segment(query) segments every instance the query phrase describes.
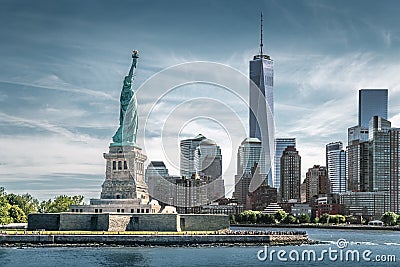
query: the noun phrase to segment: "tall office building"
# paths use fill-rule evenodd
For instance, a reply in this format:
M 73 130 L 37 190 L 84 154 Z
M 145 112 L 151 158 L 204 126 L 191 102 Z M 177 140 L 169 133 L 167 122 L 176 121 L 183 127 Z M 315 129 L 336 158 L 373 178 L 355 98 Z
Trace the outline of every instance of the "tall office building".
M 235 175 L 235 190 L 233 194 L 233 199 L 234 197 L 237 201 L 239 205 L 246 205 L 249 192 L 249 188 L 253 175 L 250 173 L 244 173 L 246 174 L 239 175 Z
M 194 167 L 197 174 L 200 175 L 210 176 L 214 179 L 222 176 L 222 156 L 220 147 L 216 143 L 216 142 L 210 139 L 203 139 L 196 148 L 194 152 Z
M 346 157 L 346 165 L 347 191 L 358 192 L 365 192 L 370 191 L 370 187 L 369 170 L 368 166 L 369 162 L 369 142 L 363 142 L 360 140 L 354 140 L 347 146 Z
M 325 194 L 330 193 L 330 185 L 329 180 L 327 176 L 327 169 L 325 166 L 315 165 L 311 168 L 309 168 L 306 174 L 305 185 L 306 183 L 306 202 L 310 204 L 312 204 L 312 199 L 314 196 L 318 196 L 320 194 Z
M 253 176 L 252 171 L 255 166 L 259 166 L 260 163 L 262 163 L 261 158 L 261 149 L 262 151 L 261 141 L 257 138 L 245 138 L 242 142 L 238 149 L 237 156 L 237 175 L 235 175 L 235 191 L 232 196 L 238 200 L 238 204 L 245 205 L 246 201 L 249 191 L 249 187 Z
M 166 167 L 166 166 L 163 161 L 151 161 L 149 165 L 147 167 L 145 171 L 145 180 L 147 184 L 149 180 L 149 177 L 163 177 L 163 178 L 169 175 L 168 170 Z
M 360 89 L 359 92 L 359 106 L 358 121 L 358 125 L 364 128 L 368 128 L 370 120 L 374 116 L 378 116 L 384 119 L 387 119 L 388 109 L 388 89 Z
M 195 164 L 195 151 L 196 149 L 199 145 L 202 140 L 206 139 L 206 137 L 201 134 L 200 134 L 196 136 L 196 137 L 188 139 L 182 140 L 180 143 L 180 172 L 181 176 L 190 177 L 194 174 L 196 173 Z
M 237 158 L 237 174 L 240 175 L 247 173 L 251 173 L 252 168 L 254 164 L 258 164 L 260 163 L 262 147 L 261 142 L 258 138 L 245 138 L 241 143 L 241 144 L 238 149 Z
M 368 158 L 369 157 L 368 152 L 368 134 L 368 128 L 359 125 L 348 128 L 348 144 L 346 148 L 346 166 L 347 190 L 355 192 L 358 191 L 364 192 L 365 191 L 369 191 Z
M 399 212 L 399 195 L 400 135 L 400 129 L 395 128 L 391 128 L 391 123 L 387 121 L 388 105 L 388 89 L 363 89 L 359 91 L 359 125 L 354 127 L 349 128 L 347 152 L 347 183 L 349 192 L 341 195 L 341 201 L 347 211 L 351 214 L 357 214 L 362 215 L 368 218 L 380 218 L 384 212 L 388 211 Z
M 268 174 L 268 185 L 273 186 L 274 184 L 273 170 L 274 148 L 274 124 L 273 117 L 274 113 L 273 86 L 273 60 L 267 55 L 263 54 L 262 21 L 262 13 L 261 16 L 261 32 L 260 53 L 254 56 L 250 63 L 249 75 L 251 80 L 250 84 L 249 93 L 250 104 L 249 113 L 249 133 L 251 138 L 258 138 L 262 143 L 263 153 L 264 155 L 262 160 L 266 162 L 260 166 L 260 174 Z
M 280 173 L 280 182 L 281 186 L 280 189 L 281 201 L 286 202 L 293 199 L 300 201 L 300 194 L 301 172 L 301 158 L 298 152 L 294 146 L 289 146 L 284 150 L 281 158 Z
M 326 145 L 326 161 L 328 174 L 328 178 L 331 186 L 331 193 L 335 193 L 338 194 L 346 191 L 346 153 L 343 149 L 343 143 L 339 141 L 340 142 L 333 142 Z
M 388 106 L 388 89 L 361 89 L 359 92 L 359 99 L 358 125 L 348 128 L 348 144 L 346 148 L 347 152 L 346 166 L 347 168 L 346 174 L 347 178 L 347 190 L 355 192 L 359 191 L 363 192 L 372 191 L 372 177 L 369 173 L 369 122 L 373 116 L 379 116 L 387 120 Z
M 348 128 L 348 145 L 350 145 L 352 141 L 356 141 L 357 140 L 361 142 L 365 142 L 368 141 L 368 127 L 363 127 L 358 125 L 356 126 L 355 126 Z
M 390 170 L 392 166 L 391 158 L 391 150 L 395 148 L 391 143 L 391 123 L 383 118 L 375 116 L 370 120 L 369 137 L 370 145 L 369 143 L 370 163 L 370 173 L 372 180 L 372 191 L 388 191 L 390 187 Z
M 181 175 L 189 179 L 194 175 L 201 177 L 207 177 L 207 192 L 209 201 L 213 201 L 218 199 L 224 197 L 225 193 L 224 181 L 222 178 L 222 156 L 220 147 L 216 143 L 215 141 L 208 139 L 201 134 L 200 134 L 193 138 L 180 141 L 181 156 L 180 161 Z
M 396 213 L 400 212 L 399 193 L 399 186 L 400 146 L 400 129 L 391 127 L 391 122 L 378 116 L 373 116 L 370 121 L 369 126 L 369 142 L 364 142 L 368 147 L 368 177 L 364 192 L 349 192 L 341 195 L 341 200 L 350 214 L 358 214 L 368 218 L 380 218 L 384 212 L 391 211 Z
M 296 147 L 296 138 L 276 138 L 275 141 L 275 147 L 274 168 L 274 174 L 275 178 L 274 179 L 274 183 L 273 187 L 277 188 L 278 192 L 279 191 L 280 185 L 280 160 L 284 150 L 288 147 L 291 146 Z
M 175 180 L 176 186 L 176 195 L 175 200 L 177 208 L 177 213 L 199 213 L 202 205 L 210 204 L 208 197 L 208 177 L 203 177 L 195 174 L 190 177 L 182 177 Z
M 157 200 L 162 204 L 173 205 L 174 194 L 170 194 L 169 191 L 173 190 L 171 180 L 166 166 L 163 161 L 151 161 L 147 167 L 145 171 L 145 181 L 147 184 L 150 197 Z
M 199 144 L 195 151 L 194 162 L 196 174 L 200 176 L 206 176 L 210 178 L 208 182 L 208 198 L 210 201 L 219 199 L 225 196 L 225 192 L 224 181 L 222 178 L 222 155 L 220 147 L 216 143 L 216 142 L 210 139 L 203 139 Z

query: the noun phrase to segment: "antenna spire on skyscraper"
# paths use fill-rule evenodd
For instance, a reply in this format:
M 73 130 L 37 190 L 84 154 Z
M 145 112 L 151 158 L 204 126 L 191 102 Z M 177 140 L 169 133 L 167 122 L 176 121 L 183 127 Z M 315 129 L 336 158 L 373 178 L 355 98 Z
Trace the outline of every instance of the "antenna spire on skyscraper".
M 260 27 L 261 25 L 260 30 L 260 54 L 262 57 L 263 53 L 263 14 L 261 11 L 261 20 Z

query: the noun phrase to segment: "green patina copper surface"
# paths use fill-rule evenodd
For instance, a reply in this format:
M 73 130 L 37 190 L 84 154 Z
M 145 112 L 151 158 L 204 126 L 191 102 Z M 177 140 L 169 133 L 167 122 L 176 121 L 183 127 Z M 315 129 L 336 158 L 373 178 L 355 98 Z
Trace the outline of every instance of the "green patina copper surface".
M 132 84 L 134 79 L 134 74 L 136 69 L 137 59 L 139 58 L 138 51 L 134 50 L 132 57 L 132 62 L 129 74 L 125 76 L 120 98 L 120 122 L 119 127 L 113 137 L 113 143 L 110 145 L 136 145 L 136 140 L 138 125 L 137 101 L 135 92 L 132 88 Z

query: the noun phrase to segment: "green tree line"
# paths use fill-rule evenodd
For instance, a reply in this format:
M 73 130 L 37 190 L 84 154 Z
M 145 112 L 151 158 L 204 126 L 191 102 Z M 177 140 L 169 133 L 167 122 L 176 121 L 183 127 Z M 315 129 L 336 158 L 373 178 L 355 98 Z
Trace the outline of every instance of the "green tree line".
M 19 223 L 23 223 L 27 222 L 27 216 L 32 213 L 53 213 L 64 212 L 69 211 L 69 205 L 78 205 L 83 204 L 84 197 L 80 195 L 74 196 L 70 196 L 62 195 L 58 196 L 53 199 L 45 200 L 41 202 L 28 193 L 19 195 L 11 193 L 7 193 L 4 187 L 0 187 L 0 224 Z
M 400 214 L 397 214 L 393 212 L 387 212 L 382 215 L 381 220 L 385 225 L 390 226 L 400 225 Z
M 317 223 L 327 223 L 336 224 L 345 223 L 354 220 L 353 216 L 334 215 L 324 214 L 319 218 L 312 218 L 307 214 L 303 214 L 296 216 L 289 214 L 282 210 L 278 211 L 274 214 L 264 214 L 259 211 L 247 210 L 237 215 L 231 215 L 230 220 L 231 224 L 274 224 L 278 223 L 287 224 Z

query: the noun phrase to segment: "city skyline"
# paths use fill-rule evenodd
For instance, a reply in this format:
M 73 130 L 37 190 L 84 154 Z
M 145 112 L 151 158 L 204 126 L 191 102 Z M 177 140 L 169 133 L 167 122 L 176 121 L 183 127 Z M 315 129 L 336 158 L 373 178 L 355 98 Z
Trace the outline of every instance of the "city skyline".
M 177 1 L 171 3 L 155 2 L 159 8 L 155 10 L 152 4 L 124 2 L 112 3 L 103 2 L 74 4 L 61 1 L 57 3 L 42 1 L 36 3 L 1 1 L 0 21 L 5 25 L 0 31 L 4 38 L 0 46 L 1 63 L 0 84 L 0 183 L 7 191 L 19 193 L 29 192 L 43 200 L 59 194 L 83 194 L 87 198 L 98 197 L 98 189 L 104 178 L 104 154 L 118 123 L 118 101 L 122 77 L 126 75 L 127 57 L 132 49 L 139 49 L 141 55 L 134 87 L 138 88 L 150 76 L 166 67 L 189 61 L 214 61 L 231 66 L 247 75 L 249 61 L 259 50 L 259 12 L 264 11 L 264 52 L 274 59 L 274 86 L 276 137 L 296 137 L 296 148 L 302 156 L 302 181 L 307 169 L 317 164 L 324 165 L 325 145 L 333 141 L 346 141 L 347 129 L 357 123 L 357 90 L 364 88 L 389 88 L 389 108 L 388 119 L 394 127 L 400 126 L 400 80 L 397 76 L 399 56 L 398 13 L 400 8 L 396 1 L 386 1 L 385 5 L 369 1 L 317 1 L 280 2 L 268 1 L 252 3 L 238 1 L 227 9 L 227 2 L 188 3 Z M 223 177 L 230 189 L 237 168 L 229 168 L 227 162 L 235 161 L 237 148 L 227 149 L 225 139 L 216 128 L 200 123 L 191 125 L 192 131 L 182 132 L 181 140 L 201 133 L 216 141 L 222 148 L 225 167 Z M 140 110 L 150 99 L 139 99 L 139 133 L 143 128 L 145 120 Z M 239 114 L 241 121 L 247 122 L 248 109 Z M 165 160 L 159 155 L 149 155 L 149 161 Z M 178 173 L 166 162 L 172 174 Z M 188 95 L 198 88 L 189 88 Z M 246 136 L 238 136 L 242 141 Z M 200 11 L 193 14 L 192 9 Z

